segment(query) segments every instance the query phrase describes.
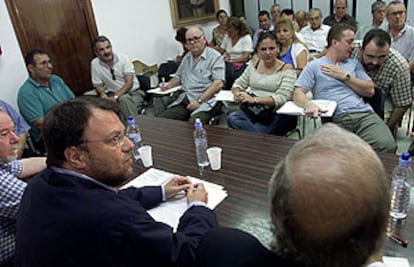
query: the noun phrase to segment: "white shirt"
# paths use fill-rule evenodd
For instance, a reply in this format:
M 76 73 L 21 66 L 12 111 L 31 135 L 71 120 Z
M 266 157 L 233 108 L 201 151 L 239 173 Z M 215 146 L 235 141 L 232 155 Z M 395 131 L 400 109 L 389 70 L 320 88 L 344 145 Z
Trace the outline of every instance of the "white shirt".
M 311 29 L 310 25 L 309 25 L 305 27 L 297 34 L 298 38 L 302 40 L 310 51 L 314 50 L 320 52 L 326 47 L 327 43 L 327 36 L 330 29 L 330 26 L 322 24 L 321 24 L 320 28 L 314 31 Z

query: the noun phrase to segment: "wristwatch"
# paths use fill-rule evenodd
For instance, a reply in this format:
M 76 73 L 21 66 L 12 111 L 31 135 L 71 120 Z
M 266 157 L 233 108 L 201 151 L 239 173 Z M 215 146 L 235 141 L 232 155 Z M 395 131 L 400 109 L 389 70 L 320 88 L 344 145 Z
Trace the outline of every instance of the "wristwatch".
M 255 104 L 259 104 L 259 98 L 258 97 L 254 97 L 254 102 Z
M 118 99 L 118 95 L 114 95 L 114 100 L 116 101 Z
M 347 82 L 351 79 L 351 75 L 348 73 L 346 73 L 345 77 L 341 80 L 344 80 L 342 81 L 346 83 Z
M 204 103 L 203 102 L 200 98 L 196 101 L 200 104 Z

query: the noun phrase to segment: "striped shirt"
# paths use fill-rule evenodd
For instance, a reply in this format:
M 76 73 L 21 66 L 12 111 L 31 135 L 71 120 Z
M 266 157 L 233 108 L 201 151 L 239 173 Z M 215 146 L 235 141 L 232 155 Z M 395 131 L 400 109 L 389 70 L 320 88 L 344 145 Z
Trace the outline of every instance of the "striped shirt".
M 0 164 L 0 237 L 0 265 L 12 260 L 15 250 L 15 228 L 16 218 L 22 195 L 26 185 L 27 184 L 17 178 L 22 174 L 23 167 L 21 161 L 17 160 L 14 160 L 5 164 Z

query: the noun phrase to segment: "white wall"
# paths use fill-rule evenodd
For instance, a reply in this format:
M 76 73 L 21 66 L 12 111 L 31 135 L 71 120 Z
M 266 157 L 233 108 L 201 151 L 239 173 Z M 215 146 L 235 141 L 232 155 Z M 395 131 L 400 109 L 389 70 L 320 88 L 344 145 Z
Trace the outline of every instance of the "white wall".
M 107 35 L 113 43 L 114 51 L 126 54 L 133 60 L 138 59 L 149 65 L 162 63 L 169 59 L 174 59 L 180 53 L 182 48 L 174 39 L 175 33 L 172 23 L 169 1 L 165 0 L 119 0 L 115 2 L 111 0 L 91 0 L 93 6 L 95 18 L 99 34 Z M 0 44 L 3 50 L 3 54 L 0 58 L 0 98 L 17 108 L 16 101 L 17 91 L 20 86 L 28 76 L 26 70 L 25 66 L 5 2 L 4 0 L 0 2 Z M 215 22 L 204 24 L 202 26 L 206 32 L 206 36 L 210 41 L 212 28 L 218 24 Z M 230 12 L 230 7 L 229 0 L 220 0 L 220 7 Z
M 28 75 L 25 67 L 24 60 L 21 54 L 14 30 L 12 26 L 5 2 L 1 0 L 0 5 L 0 44 L 2 47 L 3 53 L 0 57 L 0 98 L 15 107 L 16 107 L 16 101 L 17 89 L 24 81 Z

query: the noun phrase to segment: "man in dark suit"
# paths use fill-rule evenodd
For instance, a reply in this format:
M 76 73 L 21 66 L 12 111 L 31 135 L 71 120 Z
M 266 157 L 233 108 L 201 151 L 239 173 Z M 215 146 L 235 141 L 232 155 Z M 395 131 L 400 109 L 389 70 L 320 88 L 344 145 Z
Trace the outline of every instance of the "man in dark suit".
M 191 266 L 194 260 L 195 250 L 205 233 L 216 226 L 215 214 L 204 205 L 207 201 L 207 192 L 202 184 L 192 184 L 188 178 L 174 177 L 165 185 L 121 190 L 117 188 L 132 174 L 132 159 L 131 152 L 134 145 L 124 134 L 124 127 L 117 115 L 117 104 L 112 101 L 92 97 L 77 99 L 63 103 L 53 109 L 45 119 L 43 132 L 46 142 L 48 168 L 34 178 L 25 191 L 21 204 L 17 222 L 16 255 L 16 266 L 176 266 Z M 185 190 L 189 207 L 180 220 L 177 232 L 167 225 L 156 221 L 145 211 Z
M 326 124 L 316 131 L 314 135 L 306 138 L 293 146 L 286 157 L 280 161 L 276 167 L 269 184 L 273 241 L 271 245 L 272 252 L 263 246 L 258 240 L 246 233 L 233 229 L 224 229 L 214 230 L 205 237 L 198 250 L 198 266 L 233 266 L 279 266 L 360 267 L 366 264 L 382 260 L 380 255 L 389 215 L 390 200 L 388 183 L 382 163 L 371 147 L 357 136 L 333 124 Z

